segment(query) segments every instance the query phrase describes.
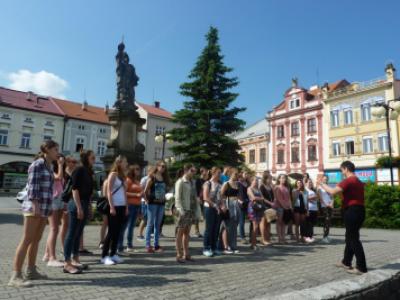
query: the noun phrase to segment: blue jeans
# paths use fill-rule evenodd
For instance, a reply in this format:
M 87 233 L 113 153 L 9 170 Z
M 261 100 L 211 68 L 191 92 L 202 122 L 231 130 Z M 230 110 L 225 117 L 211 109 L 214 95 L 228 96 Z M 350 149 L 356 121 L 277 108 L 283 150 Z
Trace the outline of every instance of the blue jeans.
M 159 247 L 160 226 L 161 226 L 162 219 L 164 215 L 164 209 L 165 209 L 164 205 L 151 204 L 147 204 L 147 216 L 146 237 L 146 248 L 152 247 L 151 246 L 151 235 L 153 227 L 154 229 L 154 247 Z
M 247 211 L 242 209 L 240 209 L 239 220 L 239 226 L 240 238 L 243 239 L 245 238 L 245 218 Z
M 69 261 L 71 258 L 71 256 L 79 256 L 79 251 L 80 239 L 89 214 L 89 201 L 81 199 L 81 203 L 84 215 L 83 220 L 79 220 L 77 216 L 77 208 L 74 200 L 72 199 L 68 202 L 67 211 L 68 209 L 69 221 L 68 228 L 65 239 L 64 246 L 64 255 L 65 261 Z
M 133 248 L 133 234 L 136 223 L 137 216 L 140 212 L 141 210 L 141 206 L 139 205 L 128 205 L 128 209 L 129 213 L 126 221 L 124 224 L 119 237 L 118 246 L 118 250 L 121 251 L 123 250 L 124 242 L 124 236 L 127 229 L 127 245 L 129 248 Z
M 204 207 L 205 226 L 204 237 L 203 242 L 204 250 L 210 250 L 214 252 L 217 248 L 217 243 L 220 230 L 220 227 L 221 221 L 217 211 L 215 208 L 208 207 Z

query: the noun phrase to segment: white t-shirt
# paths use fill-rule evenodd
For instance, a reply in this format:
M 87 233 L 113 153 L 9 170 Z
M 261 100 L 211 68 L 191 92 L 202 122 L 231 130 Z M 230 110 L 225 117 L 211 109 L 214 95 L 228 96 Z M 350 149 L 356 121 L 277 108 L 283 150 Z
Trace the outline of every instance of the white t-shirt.
M 317 195 L 316 194 L 313 190 L 307 189 L 308 195 L 308 207 L 309 211 L 318 211 L 318 207 L 317 200 L 316 198 L 312 200 L 309 199 L 312 198 Z
M 114 181 L 112 190 L 111 190 L 113 194 L 112 197 L 112 201 L 115 207 L 116 206 L 126 206 L 126 202 L 125 187 L 123 182 L 117 176 Z
M 329 205 L 332 204 L 333 200 L 332 196 L 326 191 L 322 188 L 320 186 L 319 190 L 318 190 L 322 198 L 321 201 L 321 207 L 326 207 L 325 203 Z
M 140 184 L 140 185 L 142 189 L 143 192 L 145 189 L 148 177 L 149 176 L 145 176 L 141 179 Z M 145 198 L 143 196 L 141 199 L 141 202 L 145 202 Z

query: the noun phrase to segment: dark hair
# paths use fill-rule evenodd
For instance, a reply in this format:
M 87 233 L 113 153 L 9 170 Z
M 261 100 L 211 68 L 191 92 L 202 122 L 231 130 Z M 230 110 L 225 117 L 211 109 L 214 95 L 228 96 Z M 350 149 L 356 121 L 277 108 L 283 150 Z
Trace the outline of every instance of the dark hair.
M 129 165 L 128 174 L 127 172 L 127 177 L 131 179 L 133 181 L 135 181 L 139 180 L 140 176 L 140 166 L 138 164 L 134 164 L 130 166 Z M 136 174 L 136 169 L 139 168 L 139 174 Z
M 176 174 L 176 180 L 180 179 L 183 175 L 184 174 L 184 170 L 182 169 L 178 169 L 177 173 Z
M 297 181 L 296 179 L 295 185 L 295 189 L 301 190 L 299 191 L 304 191 L 305 189 L 305 185 L 303 181 L 299 179 Z M 300 182 L 302 186 L 301 187 L 300 189 L 298 189 L 298 187 L 297 186 L 298 182 Z
M 58 161 L 54 161 L 52 162 L 53 166 L 53 171 L 54 173 L 58 173 L 59 169 L 58 171 Z M 63 174 L 64 172 L 66 167 L 65 156 L 63 154 L 59 154 L 59 158 L 62 157 L 64 157 L 64 162 L 62 168 L 63 166 Z
M 34 160 L 36 160 L 40 158 L 44 158 L 45 155 L 48 151 L 49 150 L 56 147 L 59 147 L 59 144 L 56 142 L 52 140 L 47 140 L 43 142 L 40 147 L 40 152 L 35 156 Z
M 94 154 L 94 151 L 90 150 L 81 150 L 80 154 L 80 158 L 82 166 L 86 168 L 92 176 L 94 173 L 93 169 L 89 162 L 89 156 L 90 158 L 91 154 Z
M 149 172 L 148 177 L 154 180 L 155 178 L 155 176 L 158 170 L 158 167 L 162 164 L 165 166 L 164 171 L 162 174 L 163 180 L 167 187 L 168 186 L 170 185 L 170 180 L 166 163 L 164 161 L 160 160 L 158 161 L 157 162 L 155 168 L 150 171 Z
M 350 172 L 354 173 L 355 171 L 355 167 L 354 163 L 353 163 L 350 161 L 345 161 L 341 163 L 340 168 L 346 169 Z

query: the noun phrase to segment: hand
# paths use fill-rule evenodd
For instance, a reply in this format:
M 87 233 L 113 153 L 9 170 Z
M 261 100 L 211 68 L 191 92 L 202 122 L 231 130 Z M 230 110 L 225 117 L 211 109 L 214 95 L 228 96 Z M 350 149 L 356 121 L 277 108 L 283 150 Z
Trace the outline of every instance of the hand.
M 113 217 L 114 216 L 116 215 L 116 211 L 114 206 L 111 206 L 110 209 L 110 213 Z
M 79 220 L 83 220 L 84 219 L 84 215 L 83 211 L 81 207 L 80 206 L 77 210 L 77 217 Z
M 58 160 L 58 164 L 61 165 L 65 164 L 64 163 L 64 157 L 62 156 L 60 156 Z

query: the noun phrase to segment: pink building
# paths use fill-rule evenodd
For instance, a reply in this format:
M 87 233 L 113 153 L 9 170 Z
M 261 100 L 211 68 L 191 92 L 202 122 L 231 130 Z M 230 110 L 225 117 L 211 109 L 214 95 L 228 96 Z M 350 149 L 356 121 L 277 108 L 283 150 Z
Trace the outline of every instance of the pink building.
M 272 175 L 277 175 L 281 173 L 292 174 L 298 174 L 309 173 L 312 178 L 316 178 L 317 174 L 324 171 L 323 160 L 323 134 L 322 91 L 320 87 L 314 86 L 307 90 L 298 86 L 297 79 L 292 79 L 292 87 L 285 92 L 283 101 L 270 112 L 267 116 L 270 126 L 270 130 L 271 139 L 269 155 L 271 170 Z M 328 85 L 330 92 L 348 84 L 344 79 Z

